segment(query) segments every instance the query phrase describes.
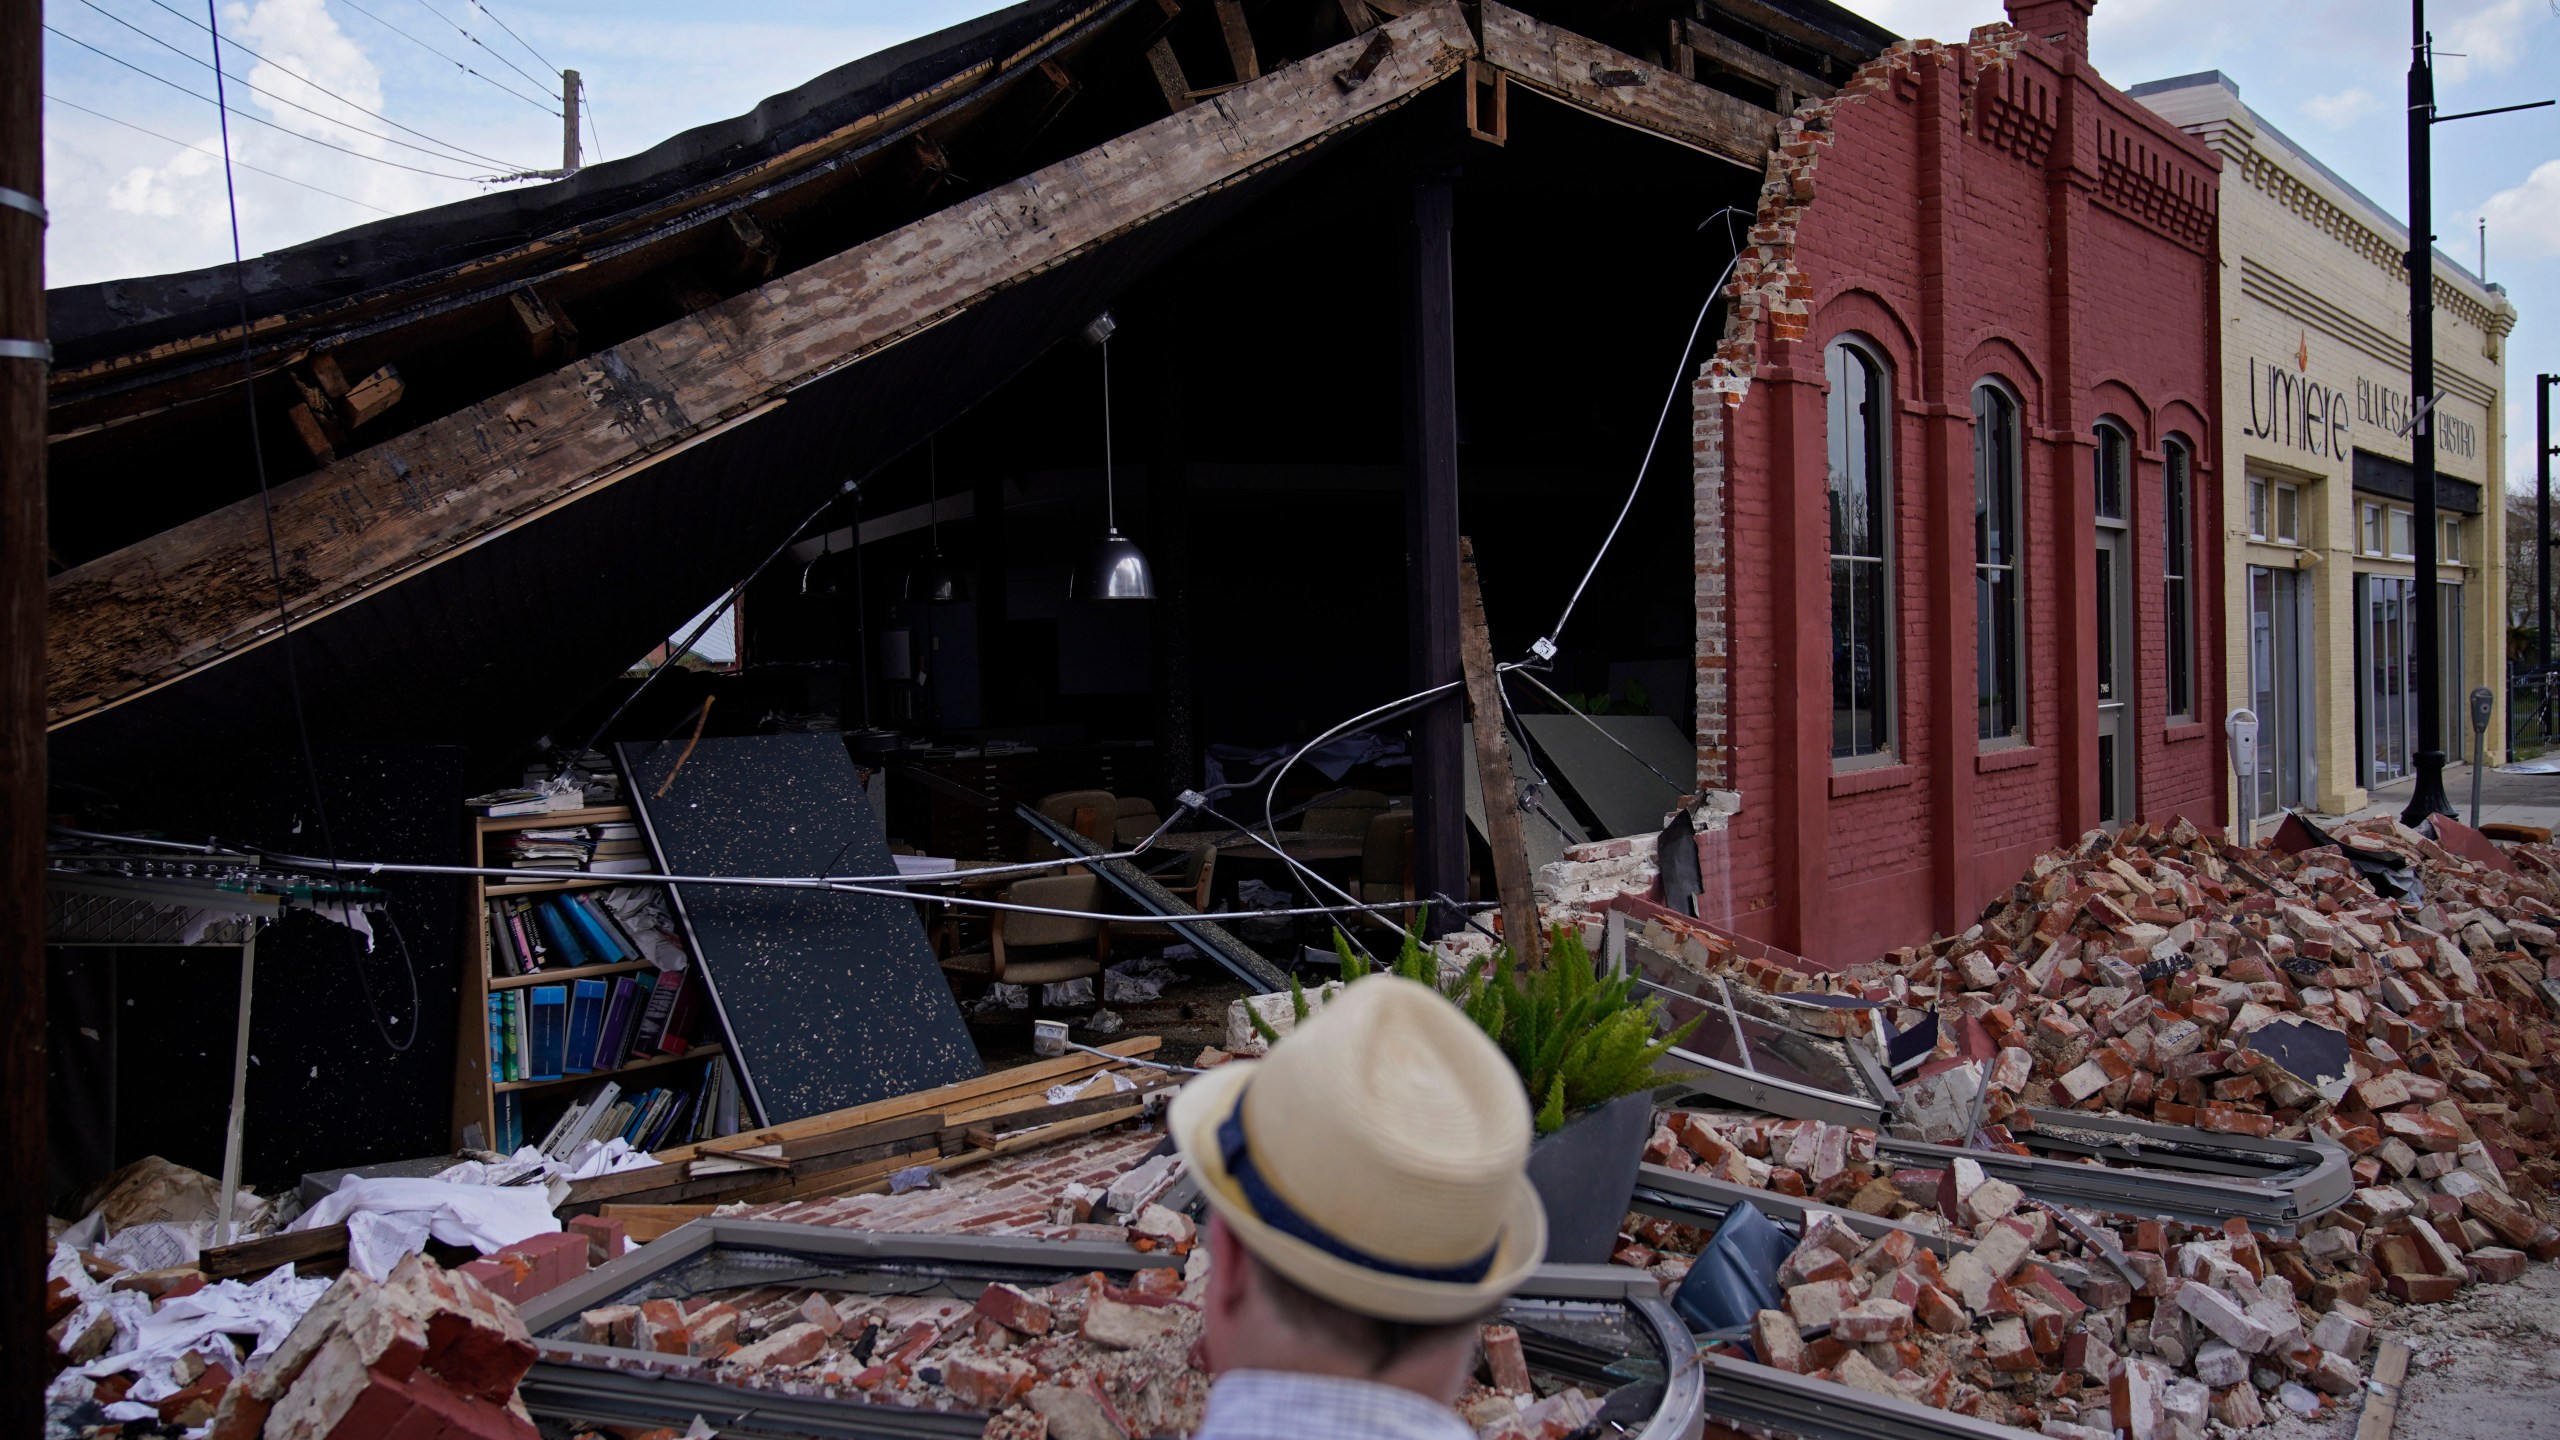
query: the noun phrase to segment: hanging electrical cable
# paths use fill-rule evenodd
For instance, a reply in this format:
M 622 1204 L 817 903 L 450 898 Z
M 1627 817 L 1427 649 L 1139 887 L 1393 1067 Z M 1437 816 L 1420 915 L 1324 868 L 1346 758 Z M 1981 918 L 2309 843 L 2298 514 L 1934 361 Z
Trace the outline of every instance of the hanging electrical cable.
M 1704 300 L 1683 346 L 1673 382 L 1652 431 L 1626 500 L 1554 625 L 1530 649 L 1539 662 L 1551 661 L 1557 652 L 1558 641 L 1586 589 L 1621 530 L 1642 487 L 1673 405 L 1690 383 L 1689 360 L 1706 319 L 1729 280 L 1740 254 L 1738 245 Z M 1738 207 L 1727 206 L 1711 215 L 1698 228 L 1724 216 L 1746 214 Z
M 489 46 L 463 26 L 438 10 L 426 0 L 416 0 L 419 6 L 454 28 L 476 47 L 513 71 L 518 76 L 539 87 L 547 87 L 549 82 L 525 71 L 502 53 Z
M 451 147 L 432 149 L 364 128 L 266 89 L 234 73 L 225 77 L 252 92 L 358 135 L 400 147 L 442 161 L 468 161 L 485 158 L 453 151 Z M 81 0 L 82 4 L 124 28 L 196 65 L 210 68 L 208 62 L 108 11 L 93 0 Z
M 561 69 L 547 60 L 485 4 L 473 0 L 473 8 L 496 24 L 542 66 L 556 77 L 563 73 Z
M 279 641 L 303 767 L 324 850 L 334 876 L 336 849 L 300 686 L 290 611 L 255 399 L 256 360 L 228 128 L 226 117 L 220 123 L 235 295 L 239 310 L 244 377 L 243 402 L 279 620 Z M 401 949 L 411 995 L 411 1027 L 405 1036 L 395 1036 L 377 1000 L 361 954 L 354 967 L 370 1018 L 393 1054 L 404 1052 L 416 1041 L 419 992 L 415 963 L 402 939 Z M 212 39 L 218 117 L 230 114 L 223 88 L 224 78 L 216 0 L 208 0 L 208 33 Z
M 47 92 L 44 99 L 175 146 L 218 160 L 222 158 L 219 152 L 203 148 L 52 94 Z M 395 212 L 285 175 L 238 161 L 238 168 L 268 177 L 388 216 Z

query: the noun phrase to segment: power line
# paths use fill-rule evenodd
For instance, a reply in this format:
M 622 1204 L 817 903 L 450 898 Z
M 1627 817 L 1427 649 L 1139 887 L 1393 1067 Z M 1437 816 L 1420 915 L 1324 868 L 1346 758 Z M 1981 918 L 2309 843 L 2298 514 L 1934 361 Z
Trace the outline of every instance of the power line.
M 534 99 L 454 58 L 351 0 L 339 0 L 349 8 L 452 65 L 466 74 L 478 78 L 548 114 L 557 114 L 547 103 Z
M 459 23 L 450 19 L 425 0 L 417 0 L 419 6 L 454 28 L 475 46 L 512 70 L 519 76 L 541 88 L 547 87 L 548 82 L 523 70 L 510 59 L 487 45 Z
M 241 77 L 226 73 L 226 78 L 237 81 L 253 92 L 352 132 L 444 161 L 463 160 L 485 160 L 502 168 L 523 168 L 509 166 L 507 162 L 474 155 L 469 152 L 449 153 L 445 151 L 458 151 L 458 147 L 446 146 L 444 151 L 434 150 L 367 129 L 273 92 Z M 108 11 L 93 0 L 80 0 L 83 4 L 115 23 L 168 50 L 193 64 L 209 69 L 213 68 L 210 63 Z
M 589 136 L 596 153 L 596 159 L 600 161 L 606 157 L 591 105 L 583 86 L 580 93 L 581 108 L 584 114 Z M 2554 0 L 2554 4 L 2560 4 L 2560 0 Z
M 474 9 L 499 25 L 501 29 L 521 46 L 540 64 L 557 76 L 563 73 L 558 66 L 552 64 L 511 28 L 486 5 L 478 0 L 473 0 Z
M 314 90 L 371 117 L 441 146 L 458 156 L 509 169 L 520 169 L 524 167 L 452 144 L 354 102 L 235 40 L 225 40 L 229 48 L 245 53 Z M 203 23 L 167 4 L 165 0 L 149 0 L 152 4 L 173 16 L 200 29 L 208 28 Z M 93 0 L 82 0 L 95 8 Z
M 220 153 L 161 133 L 49 93 L 42 98 L 179 147 L 217 159 L 223 158 Z M 235 161 L 239 168 L 270 177 L 389 216 L 396 212 L 269 170 Z
M 254 114 L 230 106 L 114 55 L 64 32 L 47 22 L 42 27 L 48 32 L 122 67 L 154 80 L 194 99 L 214 105 L 226 115 L 235 115 L 300 140 L 375 163 L 410 172 L 469 183 L 481 183 L 480 178 L 430 170 L 371 155 L 291 130 Z M 222 78 L 217 71 L 217 84 Z

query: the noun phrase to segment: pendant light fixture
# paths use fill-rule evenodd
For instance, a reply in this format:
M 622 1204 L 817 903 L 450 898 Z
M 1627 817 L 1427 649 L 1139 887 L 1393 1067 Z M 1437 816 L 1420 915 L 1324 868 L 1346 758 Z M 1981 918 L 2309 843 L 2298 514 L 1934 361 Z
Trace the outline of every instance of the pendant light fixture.
M 907 574 L 903 597 L 908 600 L 941 603 L 968 599 L 969 578 L 966 572 L 946 559 L 939 547 L 938 436 L 929 438 L 929 503 L 930 542 L 928 554 Z
M 1151 570 L 1143 551 L 1116 529 L 1116 498 L 1111 449 L 1111 401 L 1108 362 L 1108 342 L 1117 325 L 1107 311 L 1086 326 L 1082 337 L 1100 351 L 1103 385 L 1104 464 L 1106 487 L 1106 535 L 1096 542 L 1079 568 L 1071 573 L 1070 598 L 1098 600 L 1152 600 L 1155 596 Z

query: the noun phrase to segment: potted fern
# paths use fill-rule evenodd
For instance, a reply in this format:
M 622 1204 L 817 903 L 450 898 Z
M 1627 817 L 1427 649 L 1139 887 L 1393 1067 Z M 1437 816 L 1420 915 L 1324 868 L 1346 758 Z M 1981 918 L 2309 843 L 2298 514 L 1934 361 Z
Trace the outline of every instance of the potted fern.
M 1521 971 L 1507 946 L 1444 981 L 1435 957 L 1409 932 L 1388 972 L 1432 986 L 1458 1005 L 1509 1057 L 1535 1111 L 1536 1139 L 1526 1168 L 1549 1214 L 1548 1261 L 1559 1263 L 1605 1263 L 1628 1208 L 1651 1123 L 1653 1090 L 1681 1077 L 1656 1073 L 1657 1064 L 1697 1023 L 1694 1018 L 1657 1039 L 1662 1017 L 1654 1000 L 1636 997 L 1634 978 L 1600 976 L 1577 930 L 1561 928 L 1551 934 L 1547 966 Z M 1346 983 L 1373 973 L 1371 963 L 1338 931 L 1334 940 Z M 1301 994 L 1295 1006 L 1302 1019 L 1306 1008 Z

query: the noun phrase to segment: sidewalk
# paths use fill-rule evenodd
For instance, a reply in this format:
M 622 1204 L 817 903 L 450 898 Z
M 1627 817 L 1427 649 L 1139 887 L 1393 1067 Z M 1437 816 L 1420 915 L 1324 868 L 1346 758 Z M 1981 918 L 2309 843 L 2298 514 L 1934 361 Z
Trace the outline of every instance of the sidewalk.
M 2506 822 L 2560 830 L 2560 774 L 2518 774 L 2492 767 L 2483 777 L 2480 823 Z M 2315 815 L 2310 818 L 2322 824 L 2397 813 L 2407 804 L 2414 780 L 2403 780 L 2372 789 L 2367 806 L 2344 816 Z M 2448 800 L 2459 819 L 2470 822 L 2472 766 L 2456 763 L 2445 766 L 2444 784 Z

